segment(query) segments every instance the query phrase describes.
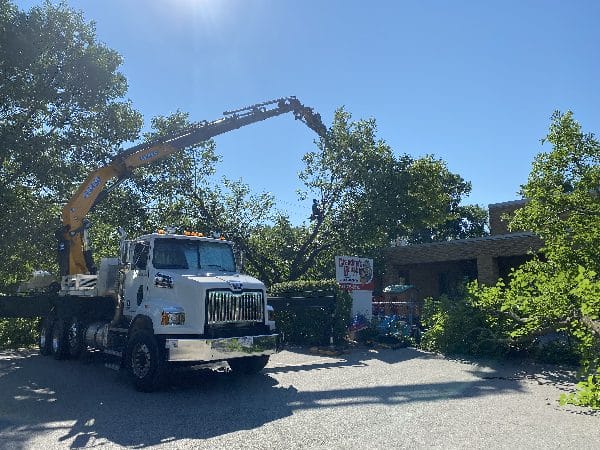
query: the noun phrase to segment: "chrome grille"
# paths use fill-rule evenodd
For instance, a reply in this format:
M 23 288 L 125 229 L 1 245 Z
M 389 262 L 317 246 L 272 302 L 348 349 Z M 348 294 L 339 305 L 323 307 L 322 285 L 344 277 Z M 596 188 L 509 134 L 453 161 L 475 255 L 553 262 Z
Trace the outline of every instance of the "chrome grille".
M 207 295 L 207 324 L 216 324 L 242 322 L 264 322 L 264 305 L 262 292 L 246 292 L 236 293 L 226 290 L 221 291 L 209 291 Z

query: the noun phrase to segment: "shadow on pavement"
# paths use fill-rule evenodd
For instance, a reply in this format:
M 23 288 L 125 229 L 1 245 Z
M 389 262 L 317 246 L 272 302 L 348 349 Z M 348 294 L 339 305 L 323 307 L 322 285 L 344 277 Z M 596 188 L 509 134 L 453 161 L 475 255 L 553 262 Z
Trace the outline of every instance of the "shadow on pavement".
M 205 370 L 178 371 L 170 385 L 162 391 L 150 394 L 136 393 L 125 376 L 105 368 L 100 360 L 76 361 L 58 361 L 29 352 L 0 353 L 0 440 L 11 443 L 11 448 L 29 448 L 31 438 L 60 429 L 60 441 L 71 448 L 93 446 L 104 440 L 116 445 L 138 448 L 187 439 L 205 439 L 242 430 L 249 430 L 291 415 L 299 410 L 381 404 L 396 405 L 414 402 L 431 402 L 450 399 L 461 399 L 522 390 L 519 381 L 508 379 L 501 383 L 481 377 L 466 381 L 454 381 L 386 386 L 375 386 L 353 388 L 300 391 L 292 386 L 284 387 L 272 376 L 277 373 L 322 370 L 349 367 L 365 367 L 370 359 L 378 358 L 387 363 L 393 364 L 415 358 L 438 358 L 412 349 L 374 353 L 366 349 L 333 358 L 312 355 L 307 364 L 268 366 L 263 373 L 255 376 L 237 377 L 232 374 Z
M 378 360 L 388 364 L 395 364 L 417 358 L 424 359 L 437 358 L 438 356 L 428 353 L 419 351 L 413 348 L 404 348 L 396 350 L 380 350 L 372 348 L 362 347 L 350 350 L 346 353 L 331 355 L 329 356 L 311 352 L 305 348 L 299 347 L 291 347 L 289 351 L 309 357 L 313 360 L 309 363 L 304 362 L 300 364 L 268 367 L 262 371 L 265 373 L 282 373 L 345 368 L 364 367 L 368 365 L 365 361 L 372 360 Z
M 536 382 L 541 385 L 550 385 L 564 392 L 572 392 L 577 381 L 577 368 L 566 366 L 536 362 L 526 359 L 517 359 L 495 360 L 481 359 L 477 360 L 456 358 L 446 358 L 446 359 L 465 364 L 484 367 L 493 369 L 493 374 L 486 373 L 485 371 L 471 370 L 469 371 L 472 375 L 491 380 L 530 380 Z

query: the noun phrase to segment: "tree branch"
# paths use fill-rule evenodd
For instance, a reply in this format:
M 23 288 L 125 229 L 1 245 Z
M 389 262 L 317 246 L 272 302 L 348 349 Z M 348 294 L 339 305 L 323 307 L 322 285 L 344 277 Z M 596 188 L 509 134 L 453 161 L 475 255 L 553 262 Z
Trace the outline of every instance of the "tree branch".
M 522 324 L 526 324 L 531 320 L 528 318 L 522 318 L 518 316 L 511 310 L 507 311 L 501 311 L 503 314 L 508 316 L 517 322 Z
M 294 281 L 307 271 L 310 266 L 314 263 L 314 261 L 319 254 L 328 249 L 333 247 L 334 243 L 329 243 L 324 245 L 314 248 L 304 262 L 304 263 L 300 264 L 297 273 L 290 273 L 290 280 Z

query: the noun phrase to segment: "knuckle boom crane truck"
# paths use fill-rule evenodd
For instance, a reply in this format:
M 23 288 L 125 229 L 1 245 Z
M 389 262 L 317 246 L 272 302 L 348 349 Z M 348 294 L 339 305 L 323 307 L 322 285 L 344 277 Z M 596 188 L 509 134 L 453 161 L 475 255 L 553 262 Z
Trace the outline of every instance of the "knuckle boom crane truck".
M 293 97 L 286 97 L 223 113 L 223 117 L 210 122 L 204 121 L 154 141 L 137 145 L 118 154 L 109 163 L 90 174 L 62 210 L 62 226 L 56 233 L 59 243 L 60 289 L 58 293 L 25 297 L 0 297 L 0 317 L 42 317 L 39 338 L 40 353 L 57 359 L 76 358 L 89 348 L 101 351 L 113 362 L 113 368 L 126 368 L 136 388 L 143 391 L 153 391 L 163 382 L 168 366 L 174 364 L 199 364 L 226 360 L 234 372 L 251 373 L 260 371 L 267 363 L 270 355 L 277 351 L 279 342 L 263 282 L 237 271 L 232 243 L 219 236 L 206 236 L 192 232 L 177 234 L 163 230 L 131 239 L 120 229 L 120 254 L 118 258 L 102 258 L 99 270 L 95 267 L 88 241 L 88 212 L 136 168 L 147 165 L 216 136 L 263 120 L 291 112 L 320 136 L 325 136 L 326 130 L 319 115 Z

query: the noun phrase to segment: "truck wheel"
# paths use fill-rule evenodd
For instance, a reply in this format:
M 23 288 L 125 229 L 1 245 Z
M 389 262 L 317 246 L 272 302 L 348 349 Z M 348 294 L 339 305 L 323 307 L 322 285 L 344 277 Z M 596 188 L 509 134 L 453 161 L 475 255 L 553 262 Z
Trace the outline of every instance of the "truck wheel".
M 234 374 L 254 374 L 260 372 L 267 364 L 269 360 L 269 355 L 262 355 L 264 356 L 245 357 L 228 360 L 228 363 L 231 369 Z
M 46 356 L 51 354 L 52 336 L 52 321 L 46 318 L 44 318 L 41 323 L 39 335 L 39 342 L 38 340 L 40 354 Z
M 128 347 L 127 356 L 127 365 L 134 384 L 137 390 L 144 392 L 151 392 L 160 387 L 164 382 L 166 375 L 166 363 L 162 349 L 160 348 L 154 335 L 146 330 L 140 330 L 131 336 Z
M 54 322 L 52 329 L 51 352 L 54 358 L 58 360 L 65 359 L 68 355 L 67 341 L 66 332 L 65 328 L 64 321 L 59 319 Z
M 74 358 L 78 358 L 82 352 L 84 347 L 83 342 L 83 327 L 81 322 L 75 317 L 68 322 L 68 326 L 66 330 L 67 345 L 67 349 L 69 357 Z

